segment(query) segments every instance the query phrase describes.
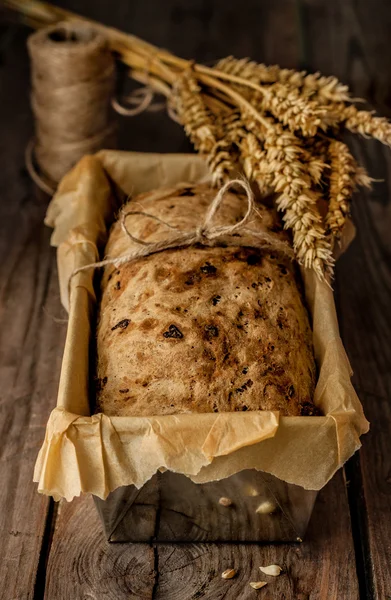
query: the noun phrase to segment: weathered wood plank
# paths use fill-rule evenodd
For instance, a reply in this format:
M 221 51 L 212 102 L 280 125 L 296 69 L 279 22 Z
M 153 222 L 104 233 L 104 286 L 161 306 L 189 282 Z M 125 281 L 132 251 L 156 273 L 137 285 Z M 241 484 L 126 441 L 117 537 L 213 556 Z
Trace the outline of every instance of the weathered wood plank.
M 327 0 L 299 0 L 305 28 L 304 35 L 306 40 L 304 62 L 310 70 L 318 70 L 327 75 L 334 75 L 351 86 L 354 96 L 364 98 L 378 108 L 383 114 L 390 115 L 391 80 L 390 76 L 391 66 L 391 55 L 388 42 L 388 32 L 391 25 L 391 14 L 390 5 L 382 0 Z
M 288 67 L 297 65 L 298 50 L 297 41 L 296 2 L 291 0 L 262 0 L 244 0 L 239 10 L 237 4 L 220 1 L 215 5 L 197 0 L 190 0 L 184 3 L 180 0 L 167 0 L 163 3 L 152 0 L 146 0 L 142 3 L 119 2 L 109 8 L 103 3 L 97 3 L 92 0 L 56 0 L 52 3 L 138 36 L 160 47 L 166 48 L 177 55 L 205 62 L 212 61 L 232 53 L 240 57 L 251 56 L 255 59 L 267 62 L 278 62 Z
M 364 552 L 364 565 L 367 573 L 366 590 L 370 597 L 381 599 L 391 597 L 391 524 L 389 516 L 391 512 L 391 463 L 389 440 L 391 425 L 391 345 L 391 324 L 389 307 L 391 303 L 391 274 L 390 267 L 391 245 L 390 235 L 391 225 L 391 191 L 387 190 L 387 195 L 382 192 L 378 195 L 361 194 L 357 197 L 353 211 L 357 228 L 357 238 L 350 252 L 342 259 L 338 268 L 338 308 L 340 316 L 342 336 L 355 373 L 354 382 L 371 424 L 371 432 L 364 438 L 359 460 L 362 473 L 362 481 L 353 478 L 359 510 L 358 516 Z M 371 145 L 366 164 L 376 161 L 385 179 L 390 182 L 391 170 L 391 157 L 388 151 Z
M 229 544 L 165 545 L 158 548 L 158 575 L 156 589 L 156 599 L 169 600 L 198 598 L 231 600 L 253 598 L 255 593 L 249 585 L 250 581 L 267 581 L 268 585 L 263 591 L 264 597 L 273 600 L 330 600 L 344 598 L 351 600 L 359 599 L 354 557 L 354 550 L 350 535 L 350 525 L 342 476 L 340 472 L 321 493 L 310 524 L 307 539 L 301 544 L 233 545 Z M 279 564 L 285 572 L 276 578 L 265 576 L 258 570 L 260 565 Z M 229 581 L 221 579 L 221 573 L 228 568 L 236 568 L 237 577 Z
M 102 527 L 91 498 L 84 497 L 75 499 L 72 503 L 60 502 L 48 565 L 45 598 L 49 600 L 84 600 L 88 599 L 101 600 L 119 600 L 132 598 L 142 600 L 152 599 L 155 582 L 155 557 L 153 548 L 146 544 L 110 544 L 105 540 Z
M 0 596 L 8 600 L 12 598 L 32 598 L 48 507 L 48 499 L 38 495 L 32 480 L 33 467 L 39 447 L 42 441 L 50 408 L 55 400 L 61 353 L 58 345 L 63 336 L 63 326 L 54 323 L 49 314 L 58 314 L 59 302 L 55 291 L 56 281 L 55 259 L 48 247 L 48 237 L 40 225 L 42 214 L 27 210 L 25 214 L 30 221 L 26 229 L 17 233 L 18 219 L 9 220 L 10 230 L 18 239 L 9 255 L 13 268 L 4 283 L 1 296 L 0 337 L 0 377 L 2 384 L 0 416 L 1 445 L 0 449 L 1 469 L 0 505 L 1 523 L 0 554 L 2 558 L 0 565 L 0 580 L 5 584 L 0 591 Z
M 383 599 L 391 597 L 391 491 L 389 437 L 391 426 L 390 396 L 391 392 L 391 322 L 390 317 L 391 291 L 391 200 L 390 178 L 391 174 L 391 155 L 388 149 L 375 142 L 352 140 L 352 149 L 372 176 L 385 180 L 375 184 L 372 192 L 362 192 L 356 196 L 353 208 L 353 218 L 357 228 L 357 237 L 349 250 L 340 260 L 337 267 L 336 287 L 337 305 L 343 340 L 354 371 L 354 382 L 371 424 L 371 431 L 363 440 L 363 449 L 348 469 L 351 480 L 350 498 L 357 534 L 358 561 L 366 578 L 362 582 L 362 592 L 369 598 Z M 391 70 L 391 55 L 387 43 L 387 33 L 391 17 L 390 7 L 381 1 L 367 2 L 363 0 L 325 3 L 320 0 L 308 0 L 303 3 L 307 10 L 308 36 L 310 41 L 308 61 L 312 69 L 321 69 L 337 75 L 351 86 L 354 96 L 364 96 L 383 114 L 390 114 Z M 356 471 L 361 464 L 361 475 Z
M 10 43 L 2 46 L 2 59 L 0 67 L 0 103 L 1 107 L 0 188 L 0 397 L 0 581 L 0 597 L 5 600 L 33 598 L 49 500 L 37 494 L 32 478 L 33 465 L 42 440 L 50 408 L 55 401 L 65 326 L 54 322 L 52 316 L 60 316 L 55 255 L 49 244 L 49 233 L 42 223 L 46 204 L 33 195 L 31 182 L 23 171 L 23 152 L 31 130 L 28 103 L 27 55 L 24 49 L 25 32 L 19 32 L 14 36 L 7 37 Z
M 249 586 L 249 581 L 268 580 L 267 598 L 279 600 L 330 600 L 342 598 L 358 600 L 358 590 L 349 517 L 342 473 L 339 473 L 321 493 L 312 518 L 306 540 L 301 544 L 274 544 L 268 545 L 246 544 L 156 544 L 153 548 L 146 544 L 108 544 L 104 538 L 101 526 L 90 499 L 84 498 L 60 505 L 49 559 L 45 599 L 51 600 L 80 600 L 91 597 L 97 600 L 120 600 L 131 597 L 143 599 L 152 598 L 167 600 L 202 598 L 216 600 L 223 597 L 227 600 L 252 598 L 255 592 Z M 284 574 L 277 578 L 261 576 L 259 565 L 278 564 L 284 568 Z M 235 579 L 228 581 L 221 579 L 221 573 L 228 568 L 235 568 L 238 573 Z

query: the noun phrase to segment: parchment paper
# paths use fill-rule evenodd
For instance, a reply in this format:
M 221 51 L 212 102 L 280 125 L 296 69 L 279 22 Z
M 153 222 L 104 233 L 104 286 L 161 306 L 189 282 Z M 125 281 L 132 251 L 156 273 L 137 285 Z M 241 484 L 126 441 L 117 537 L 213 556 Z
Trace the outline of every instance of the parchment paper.
M 368 431 L 368 423 L 350 380 L 351 369 L 339 335 L 332 291 L 311 272 L 303 270 L 306 297 L 312 316 L 315 353 L 320 375 L 315 392 L 315 402 L 326 417 L 279 417 L 278 412 L 262 411 L 141 417 L 110 417 L 100 414 L 90 416 L 88 389 L 89 355 L 90 336 L 94 336 L 90 321 L 96 299 L 92 283 L 93 271 L 83 271 L 69 281 L 74 268 L 96 261 L 106 242 L 107 228 L 118 208 L 118 190 L 128 195 L 178 183 L 208 180 L 205 162 L 197 155 L 163 155 L 102 151 L 96 155 L 84 157 L 63 180 L 48 209 L 46 223 L 54 228 L 51 243 L 58 247 L 59 277 L 62 303 L 70 313 L 56 409 L 52 412 L 47 425 L 46 437 L 37 459 L 34 476 L 39 492 L 69 500 L 83 492 L 90 492 L 103 499 L 117 487 L 130 484 L 140 487 L 159 469 L 163 468 L 189 476 L 195 482 L 217 481 L 243 469 L 254 468 L 267 472 L 285 481 L 313 490 L 319 490 L 360 446 L 360 435 Z

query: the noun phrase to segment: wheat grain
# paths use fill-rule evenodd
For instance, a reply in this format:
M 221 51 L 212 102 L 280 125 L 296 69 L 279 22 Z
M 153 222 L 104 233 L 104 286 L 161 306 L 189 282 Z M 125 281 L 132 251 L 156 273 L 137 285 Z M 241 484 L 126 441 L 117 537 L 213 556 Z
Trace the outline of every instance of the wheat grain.
M 328 227 L 334 236 L 339 237 L 345 224 L 346 219 L 349 214 L 350 199 L 353 193 L 355 185 L 354 175 L 356 171 L 355 161 L 348 148 L 344 143 L 337 140 L 332 140 L 329 144 L 328 151 L 330 163 L 329 203 L 326 221 Z
M 375 180 L 369 176 L 365 168 L 362 166 L 357 165 L 356 170 L 356 172 L 354 176 L 356 186 L 359 187 L 364 187 L 368 189 L 372 189 L 372 185 Z
M 360 110 L 354 105 L 340 107 L 338 115 L 340 123 L 344 125 L 349 130 L 354 133 L 358 133 L 365 137 L 371 137 L 376 139 L 386 145 L 391 146 L 391 124 L 386 118 L 374 116 L 374 113 L 369 111 Z
M 215 68 L 230 75 L 239 76 L 253 83 L 262 84 L 269 84 L 280 83 L 284 84 L 292 89 L 297 89 L 306 97 L 313 97 L 317 96 L 322 103 L 337 102 L 346 102 L 350 101 L 350 97 L 348 87 L 332 76 L 329 77 L 323 76 L 319 73 L 309 74 L 305 71 L 298 71 L 290 69 L 283 69 L 277 65 L 268 66 L 261 63 L 257 63 L 246 58 L 242 59 L 236 59 L 232 55 L 217 62 Z
M 326 179 L 329 173 L 330 166 L 327 162 L 328 158 L 328 143 L 327 139 L 315 137 L 306 140 L 303 150 L 303 161 L 305 162 L 308 173 L 315 186 L 322 186 L 326 185 Z
M 175 95 L 176 103 L 175 107 L 179 118 L 184 127 L 187 134 L 200 153 L 207 154 L 212 150 L 216 142 L 215 129 L 211 114 L 202 99 L 201 90 L 190 68 L 183 73 L 182 77 L 178 79 L 175 87 L 176 93 Z
M 273 175 L 272 168 L 273 168 L 267 160 L 266 153 L 257 137 L 249 131 L 242 141 L 240 148 L 241 154 L 241 160 L 244 173 L 249 180 L 257 183 L 261 195 L 265 197 L 271 193 L 272 189 Z
M 331 273 L 334 261 L 332 255 L 331 243 L 327 236 L 317 204 L 321 196 L 320 192 L 315 189 L 302 160 L 302 147 L 297 137 L 283 129 L 280 123 L 270 121 L 270 127 L 266 130 L 262 130 L 262 126 L 248 118 L 244 118 L 247 128 L 257 136 L 262 138 L 266 155 L 265 159 L 269 164 L 271 176 L 271 186 L 278 195 L 276 201 L 277 208 L 281 211 L 285 227 L 292 230 L 294 250 L 299 263 L 308 268 L 313 268 L 322 280 L 326 273 Z
M 315 136 L 319 129 L 325 131 L 329 124 L 325 117 L 329 117 L 326 107 L 323 106 L 314 101 L 301 97 L 298 89 L 292 89 L 279 83 L 277 83 L 266 88 L 262 98 L 260 98 L 260 106 L 263 111 L 271 113 L 277 120 L 293 132 L 299 131 L 303 136 L 310 137 Z
M 242 137 L 246 135 L 241 119 L 240 111 L 235 110 L 228 113 L 220 114 L 216 119 L 216 124 L 215 129 L 217 137 L 216 143 L 207 157 L 208 164 L 211 170 L 214 185 L 221 185 L 226 182 L 237 168 L 238 156 L 238 150 Z

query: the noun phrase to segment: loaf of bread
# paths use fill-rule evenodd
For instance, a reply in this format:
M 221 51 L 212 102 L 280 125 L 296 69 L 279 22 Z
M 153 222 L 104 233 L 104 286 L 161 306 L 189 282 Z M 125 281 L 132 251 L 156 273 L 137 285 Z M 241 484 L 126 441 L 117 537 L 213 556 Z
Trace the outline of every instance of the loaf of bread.
M 211 247 L 196 246 L 166 250 L 125 264 L 119 268 L 106 266 L 102 279 L 97 339 L 97 410 L 109 415 L 146 416 L 181 413 L 259 410 L 277 410 L 288 416 L 317 414 L 312 401 L 316 375 L 312 346 L 312 337 L 307 311 L 304 305 L 298 268 L 290 259 L 272 248 L 266 250 L 243 246 Z M 191 186 L 182 184 L 174 189 L 159 190 L 138 196 L 127 205 L 128 209 L 152 214 L 182 231 L 192 230 L 201 223 L 217 191 L 204 184 Z M 127 228 L 140 240 L 163 240 L 174 232 L 163 224 L 139 213 L 127 219 Z M 228 192 L 215 218 L 216 224 L 234 224 L 245 214 L 247 198 L 241 193 Z M 259 203 L 251 224 L 254 230 L 270 232 L 277 241 L 287 239 L 275 210 Z M 106 250 L 108 257 L 120 256 L 136 246 L 117 222 L 112 228 Z

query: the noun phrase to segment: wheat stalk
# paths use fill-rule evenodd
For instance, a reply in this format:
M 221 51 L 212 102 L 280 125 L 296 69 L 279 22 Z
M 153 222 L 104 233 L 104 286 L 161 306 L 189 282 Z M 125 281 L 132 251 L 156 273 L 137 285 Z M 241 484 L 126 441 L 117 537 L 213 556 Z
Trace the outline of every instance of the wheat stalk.
M 371 188 L 373 180 L 369 177 L 364 168 L 359 166 L 346 144 L 338 140 L 331 140 L 328 145 L 328 154 L 330 166 L 329 183 L 329 200 L 328 211 L 326 217 L 326 223 L 329 230 L 333 237 L 338 238 L 340 237 L 350 212 L 351 198 L 355 190 L 359 187 Z
M 240 145 L 241 154 L 241 158 L 243 166 L 243 170 L 246 176 L 250 180 L 255 181 L 258 185 L 260 192 L 263 196 L 267 196 L 270 192 L 273 180 L 273 174 L 271 170 L 271 166 L 267 159 L 266 151 L 261 144 L 259 139 L 254 133 L 248 132 L 243 138 Z
M 348 148 L 343 142 L 336 140 L 331 140 L 328 147 L 328 152 L 330 164 L 329 191 L 329 204 L 326 219 L 326 223 L 332 234 L 337 237 L 341 234 L 347 217 L 349 214 L 350 199 L 353 193 L 355 185 L 354 176 L 356 169 L 355 161 Z
M 249 58 L 239 59 L 229 56 L 218 61 L 216 65 L 216 69 L 232 76 L 239 77 L 252 82 L 252 84 L 273 84 L 278 83 L 283 84 L 290 88 L 299 90 L 303 96 L 310 97 L 317 96 L 321 103 L 340 103 L 351 101 L 348 88 L 347 86 L 339 82 L 337 78 L 323 76 L 319 73 L 309 74 L 304 71 L 301 72 L 289 69 L 283 69 L 277 65 L 273 65 L 269 66 L 251 61 Z
M 315 137 L 306 140 L 303 150 L 303 160 L 307 166 L 308 173 L 315 185 L 323 187 L 327 184 L 326 179 L 328 177 L 330 166 L 328 163 L 328 142 L 327 138 L 321 137 L 322 138 Z
M 221 114 L 216 117 L 216 128 L 218 140 L 208 157 L 208 163 L 213 175 L 213 183 L 219 186 L 229 180 L 234 172 L 238 170 L 239 154 L 240 143 L 246 132 L 242 124 L 240 111 L 232 111 L 231 113 Z
M 339 121 L 350 131 L 354 133 L 358 133 L 365 137 L 374 138 L 386 145 L 391 147 L 391 124 L 384 118 L 374 116 L 373 112 L 358 110 L 354 105 L 341 107 L 339 115 Z
M 321 192 L 315 188 L 305 167 L 303 159 L 303 149 L 298 138 L 290 132 L 285 130 L 280 123 L 272 122 L 268 130 L 260 131 L 259 125 L 247 119 L 247 128 L 256 133 L 258 138 L 262 138 L 270 171 L 271 179 L 270 185 L 278 195 L 276 202 L 277 208 L 281 211 L 285 227 L 291 230 L 293 235 L 293 244 L 297 260 L 308 268 L 313 268 L 320 278 L 324 278 L 325 273 L 332 271 L 333 262 L 331 243 L 326 234 L 318 207 L 318 201 L 321 196 Z
M 306 137 L 311 137 L 316 135 L 319 129 L 326 130 L 328 125 L 324 118 L 327 114 L 327 109 L 323 106 L 314 101 L 302 97 L 298 89 L 292 89 L 280 83 L 277 83 L 264 90 L 263 96 L 260 100 L 260 107 L 263 112 L 268 112 L 284 125 L 292 132 L 299 132 Z
M 201 90 L 191 70 L 190 69 L 185 71 L 180 79 L 176 82 L 174 94 L 177 100 L 175 106 L 179 119 L 183 125 L 187 134 L 196 148 L 201 154 L 209 154 L 216 143 L 216 133 L 211 113 L 207 107 L 201 94 Z
M 333 77 L 260 64 L 248 59 L 223 58 L 212 68 L 175 56 L 136 37 L 102 25 L 60 8 L 34 0 L 3 0 L 3 4 L 20 13 L 24 22 L 36 28 L 51 25 L 62 20 L 80 19 L 94 26 L 105 35 L 112 50 L 128 66 L 131 77 L 165 96 L 197 150 L 207 159 L 215 184 L 220 185 L 229 179 L 234 172 L 241 171 L 249 180 L 257 183 L 262 195 L 276 193 L 276 206 L 281 212 L 285 227 L 291 231 L 297 260 L 306 267 L 313 268 L 322 279 L 333 270 L 332 246 L 333 239 L 340 236 L 349 213 L 352 194 L 358 186 L 370 186 L 372 181 L 363 168 L 356 163 L 348 148 L 339 138 L 345 130 L 375 138 L 391 146 L 391 123 L 355 106 L 346 86 Z M 322 217 L 319 206 L 327 201 L 326 218 Z

